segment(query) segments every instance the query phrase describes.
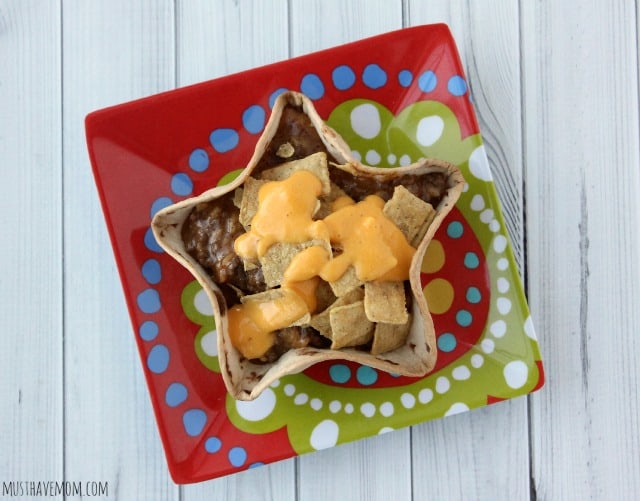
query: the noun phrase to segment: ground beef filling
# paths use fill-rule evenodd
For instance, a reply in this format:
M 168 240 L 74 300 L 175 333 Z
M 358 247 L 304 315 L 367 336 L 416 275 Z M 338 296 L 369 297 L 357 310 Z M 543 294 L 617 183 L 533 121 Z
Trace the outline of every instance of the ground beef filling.
M 418 176 L 411 174 L 404 174 L 391 179 L 380 176 L 361 177 L 355 176 L 348 172 L 338 169 L 330 169 L 331 180 L 339 186 L 348 195 L 354 200 L 359 201 L 372 194 L 378 195 L 385 201 L 390 199 L 396 186 L 401 185 L 417 197 L 429 203 L 434 207 L 438 206 L 447 190 L 447 175 L 441 172 L 436 172 Z
M 284 108 L 280 124 L 255 170 L 256 173 L 275 166 L 287 161 L 304 158 L 314 153 L 322 151 L 327 154 L 329 162 L 338 163 L 327 150 L 312 124 L 308 116 L 296 107 L 288 106 Z M 330 169 L 331 180 L 339 186 L 352 198 L 357 201 L 364 199 L 368 195 L 377 194 L 386 201 L 391 197 L 396 186 L 400 184 L 417 197 L 429 203 L 434 207 L 438 206 L 447 189 L 447 175 L 440 172 L 428 174 L 420 177 L 410 174 L 401 175 L 391 180 L 381 177 L 357 177 L 345 171 L 338 169 Z M 277 154 L 278 147 L 287 142 L 291 144 L 294 154 L 284 159 Z
M 214 200 L 197 205 L 190 213 L 182 228 L 182 237 L 187 251 L 207 272 L 220 287 L 224 295 L 228 307 L 238 303 L 241 295 L 262 292 L 266 289 L 261 267 L 245 271 L 241 258 L 234 252 L 234 240 L 245 231 L 239 221 L 239 209 L 233 204 L 233 192 Z M 341 186 L 347 194 L 358 201 L 373 193 L 387 200 L 391 197 L 395 185 L 402 184 L 415 195 L 436 206 L 446 190 L 444 175 L 438 173 L 420 178 L 410 175 L 400 176 L 392 183 L 373 178 L 359 178 L 338 169 L 332 169 L 332 180 Z M 332 342 L 310 327 L 288 327 L 277 332 L 275 345 L 256 363 L 272 363 L 290 349 L 307 347 L 328 348 Z M 406 289 L 407 305 L 410 309 L 412 297 L 408 285 Z
M 239 210 L 233 203 L 232 194 L 228 194 L 211 202 L 199 204 L 191 211 L 182 228 L 182 238 L 188 252 L 207 272 L 221 288 L 228 306 L 238 303 L 240 294 L 253 294 L 266 290 L 261 268 L 245 271 L 241 258 L 234 251 L 234 240 L 245 231 L 239 221 Z M 275 345 L 257 362 L 268 363 L 273 362 L 288 350 L 310 346 L 320 348 L 327 348 L 331 342 L 310 327 L 288 327 L 277 332 Z
M 278 127 L 266 150 L 260 159 L 260 163 L 253 172 L 257 172 L 281 164 L 285 161 L 297 160 L 322 151 L 328 154 L 328 160 L 336 162 L 328 153 L 325 146 L 310 120 L 308 116 L 301 109 L 287 105 L 283 110 L 282 116 Z M 279 147 L 288 142 L 292 148 L 293 154 L 285 158 L 278 155 Z
M 224 294 L 228 307 L 238 303 L 241 295 L 252 294 L 266 290 L 261 268 L 245 271 L 241 258 L 234 252 L 234 240 L 245 231 L 239 221 L 239 209 L 233 204 L 233 192 L 212 201 L 200 204 L 193 209 L 182 228 L 182 237 L 187 251 L 208 273 Z M 336 168 L 330 170 L 331 180 L 343 189 L 354 201 L 359 201 L 372 194 L 377 194 L 386 201 L 391 198 L 395 186 L 402 185 L 417 197 L 437 207 L 445 194 L 447 179 L 445 173 L 435 173 L 419 176 L 404 174 L 391 180 L 381 177 L 358 177 Z M 289 106 L 284 109 L 278 129 L 255 170 L 256 173 L 287 161 L 303 158 L 319 151 L 327 153 L 329 162 L 335 162 L 325 147 L 306 114 L 297 108 Z M 310 327 L 288 327 L 277 332 L 275 345 L 256 363 L 272 363 L 290 349 L 307 347 L 326 348 L 332 343 Z M 286 142 L 290 143 L 295 153 L 285 160 L 277 155 L 278 147 Z M 412 296 L 407 286 L 407 305 L 410 309 Z
M 283 354 L 292 349 L 308 347 L 323 348 L 328 348 L 332 342 L 310 327 L 304 327 L 292 326 L 280 330 L 276 332 L 276 339 L 275 343 L 259 361 L 263 363 L 272 363 L 279 359 Z
M 190 213 L 182 228 L 182 237 L 187 251 L 207 272 L 216 283 L 234 287 L 245 293 L 257 293 L 266 289 L 261 268 L 257 268 L 253 270 L 245 270 L 241 259 L 235 252 L 233 247 L 235 239 L 245 231 L 239 221 L 239 209 L 233 204 L 232 193 L 213 201 L 197 205 Z M 225 297 L 229 303 L 228 291 L 224 291 Z M 236 295 L 231 304 L 235 304 L 238 300 Z

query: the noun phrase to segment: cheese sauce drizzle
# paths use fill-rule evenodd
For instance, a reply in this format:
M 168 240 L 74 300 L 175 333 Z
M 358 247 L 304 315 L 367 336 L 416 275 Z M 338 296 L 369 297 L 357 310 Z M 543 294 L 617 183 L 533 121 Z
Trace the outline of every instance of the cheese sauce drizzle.
M 363 281 L 403 281 L 409 279 L 409 269 L 415 251 L 398 227 L 383 214 L 384 200 L 373 194 L 358 203 L 345 196 L 337 198 L 332 205 L 332 212 L 322 220 L 314 220 L 313 216 L 318 207 L 322 186 L 320 179 L 309 171 L 299 170 L 283 181 L 270 181 L 259 189 L 258 208 L 248 232 L 235 239 L 234 248 L 239 257 L 252 260 L 262 257 L 273 243 L 300 243 L 315 239 L 329 241 L 338 252 L 332 257 L 324 246 L 313 245 L 297 254 L 287 268 L 277 297 L 261 302 L 250 299 L 230 309 L 228 318 L 230 335 L 234 346 L 248 359 L 261 358 L 275 342 L 274 331 L 290 325 L 315 310 L 315 291 L 320 278 L 330 282 L 338 280 L 350 266 L 354 267 L 357 277 Z

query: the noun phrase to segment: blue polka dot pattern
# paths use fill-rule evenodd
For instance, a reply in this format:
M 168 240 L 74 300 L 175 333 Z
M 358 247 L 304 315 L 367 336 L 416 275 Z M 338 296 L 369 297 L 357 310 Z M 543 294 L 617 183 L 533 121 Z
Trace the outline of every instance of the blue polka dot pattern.
M 183 415 L 183 424 L 185 431 L 189 436 L 194 437 L 199 435 L 203 430 L 206 423 L 207 419 L 206 413 L 201 409 L 188 409 Z
M 347 382 L 351 377 L 351 372 L 348 366 L 341 364 L 335 364 L 330 367 L 329 372 L 330 377 L 332 381 L 342 384 Z
M 196 172 L 204 172 L 208 168 L 209 164 L 209 157 L 207 153 L 204 149 L 198 148 L 192 151 L 189 157 L 188 164 L 191 169 Z
M 407 70 L 401 70 L 398 74 L 398 81 L 401 87 L 409 87 L 411 84 L 413 80 L 413 75 L 411 71 Z
M 452 238 L 456 238 L 456 239 L 461 237 L 464 231 L 463 226 L 459 221 L 453 221 L 447 225 L 447 235 Z
M 209 437 L 205 442 L 204 446 L 206 451 L 213 454 L 217 452 L 221 449 L 222 445 L 222 444 L 221 440 L 217 437 Z
M 249 465 L 248 469 L 252 469 L 260 467 L 265 465 L 265 463 L 261 462 L 256 462 Z
M 240 138 L 238 131 L 230 128 L 217 128 L 210 133 L 209 140 L 214 152 L 225 153 L 237 148 Z M 242 112 L 242 125 L 249 134 L 258 134 L 263 131 L 266 121 L 266 111 L 261 105 L 254 104 Z M 162 374 L 167 370 L 170 362 L 170 351 L 164 344 L 155 344 L 148 353 L 146 364 L 151 373 Z M 183 428 L 188 436 L 196 437 L 202 433 L 208 420 L 206 412 L 201 409 L 189 409 L 182 414 Z M 347 90 L 355 85 L 357 77 L 353 69 L 347 64 L 336 66 L 331 73 L 331 81 L 337 90 Z M 312 100 L 321 99 L 325 94 L 325 85 L 318 75 L 309 72 L 300 80 L 300 90 Z M 372 89 L 384 87 L 388 80 L 388 75 L 380 65 L 373 63 L 365 67 L 361 76 L 363 84 Z M 147 288 L 137 296 L 137 307 L 145 314 L 157 313 L 161 308 L 160 296 L 154 288 Z M 187 387 L 180 382 L 173 382 L 167 387 L 164 397 L 166 406 L 175 408 L 187 401 L 189 394 Z M 189 196 L 193 191 L 195 185 L 187 173 L 181 172 L 172 176 L 169 187 L 176 196 Z M 188 156 L 188 166 L 191 171 L 201 173 L 209 168 L 211 159 L 207 150 L 195 147 Z M 162 280 L 161 264 L 155 259 L 149 259 L 141 266 L 141 272 L 148 284 L 155 285 Z M 343 384 L 349 382 L 352 376 L 351 369 L 345 364 L 334 364 L 329 369 L 330 378 L 334 383 Z M 367 366 L 359 366 L 355 374 L 358 383 L 364 386 L 374 385 L 380 376 L 376 370 Z M 147 342 L 155 340 L 159 334 L 158 324 L 150 319 L 140 325 L 138 333 L 141 339 Z M 431 92 L 437 87 L 438 79 L 434 71 L 426 71 L 417 78 L 417 83 L 422 92 Z M 467 84 L 463 77 L 455 75 L 448 80 L 447 89 L 453 96 L 462 96 L 468 92 Z M 227 455 L 230 464 L 237 468 L 247 463 L 247 451 L 240 446 L 230 448 Z M 437 342 L 439 349 L 444 352 L 453 351 L 457 345 L 456 336 L 450 332 L 439 335 Z M 158 245 L 150 228 L 144 233 L 144 244 L 149 251 L 160 253 L 165 251 Z M 158 197 L 151 205 L 150 214 L 151 218 L 160 210 L 174 203 L 171 197 Z M 397 82 L 402 88 L 410 87 L 414 81 L 414 75 L 409 69 L 397 72 Z M 223 446 L 221 439 L 215 436 L 209 436 L 204 443 L 205 450 L 211 454 L 219 452 Z M 460 222 L 454 221 L 447 226 L 447 235 L 452 238 L 461 238 L 464 229 Z M 456 314 L 456 322 L 463 327 L 469 326 L 473 320 L 471 312 L 461 309 Z M 481 293 L 477 287 L 468 287 L 465 299 L 470 303 L 475 304 L 481 301 Z M 478 256 L 470 252 L 465 255 L 464 263 L 467 268 L 479 267 Z M 269 95 L 268 104 L 272 108 L 277 97 L 288 89 L 279 87 Z M 255 468 L 265 464 L 259 461 L 251 464 L 247 468 Z M 399 373 L 390 375 L 399 378 Z
M 147 357 L 147 366 L 151 372 L 157 374 L 161 374 L 165 372 L 169 364 L 170 356 L 168 348 L 164 345 L 158 344 L 153 346 L 149 353 Z
M 248 132 L 252 134 L 256 134 L 260 133 L 263 129 L 265 124 L 266 115 L 265 111 L 261 106 L 257 105 L 252 105 L 243 112 L 242 117 L 242 122 L 244 127 Z
M 246 462 L 247 456 L 246 450 L 241 447 L 234 447 L 229 450 L 228 455 L 229 462 L 234 466 L 238 467 L 242 466 Z
M 137 304 L 139 308 L 142 312 L 150 314 L 155 313 L 159 311 L 161 307 L 159 293 L 155 289 L 149 288 L 143 291 L 138 295 L 137 300 Z
M 166 404 L 170 407 L 176 407 L 183 403 L 187 399 L 188 395 L 187 389 L 184 385 L 180 383 L 174 382 L 167 389 L 165 395 L 165 400 Z
M 437 76 L 433 71 L 429 70 L 421 74 L 418 80 L 418 85 L 420 89 L 424 92 L 431 92 L 436 88 L 437 84 Z
M 473 287 L 473 286 L 468 288 L 466 294 L 466 298 L 469 303 L 476 304 L 480 302 L 482 297 L 480 290 L 476 287 Z
M 373 89 L 377 89 L 383 87 L 387 82 L 387 75 L 385 71 L 377 64 L 370 64 L 365 67 L 362 75 L 362 79 L 364 84 L 368 87 Z
M 310 73 L 304 76 L 301 81 L 300 88 L 302 92 L 308 97 L 313 100 L 319 99 L 324 96 L 325 91 L 324 86 L 320 78 L 315 74 Z
M 336 88 L 340 90 L 346 90 L 350 88 L 354 85 L 356 78 L 355 74 L 349 66 L 345 65 L 342 65 L 335 68 L 332 73 L 332 77 L 333 83 Z
M 472 322 L 472 316 L 470 312 L 466 310 L 459 310 L 456 314 L 456 321 L 460 326 L 464 327 L 468 327 Z
M 145 231 L 144 241 L 145 247 L 149 250 L 153 252 L 160 253 L 164 252 L 157 242 L 150 227 Z
M 151 341 L 156 338 L 159 332 L 159 327 L 154 321 L 148 320 L 141 324 L 139 330 L 139 334 L 141 338 L 145 341 Z
M 159 197 L 152 203 L 150 213 L 150 217 L 153 218 L 157 212 L 173 203 L 172 199 L 168 197 Z
M 161 268 L 159 262 L 155 259 L 149 259 L 143 264 L 142 269 L 142 274 L 146 281 L 150 284 L 156 284 L 160 282 L 161 278 Z
M 171 181 L 171 189 L 174 194 L 181 196 L 187 196 L 191 194 L 193 190 L 193 183 L 189 176 L 185 173 L 178 173 L 173 175 Z
M 378 378 L 378 374 L 376 370 L 370 367 L 366 366 L 361 366 L 357 369 L 356 376 L 358 382 L 362 385 L 367 386 L 372 385 L 376 382 Z
M 477 255 L 473 252 L 468 252 L 465 254 L 464 261 L 464 266 L 469 269 L 474 269 L 478 267 L 479 265 L 479 259 Z
M 438 348 L 443 352 L 450 352 L 454 350 L 457 345 L 457 341 L 455 336 L 451 333 L 444 333 L 438 337 L 437 342 Z
M 221 128 L 213 131 L 210 135 L 209 139 L 212 146 L 218 153 L 224 153 L 233 150 L 239 144 L 239 135 L 235 130 L 228 128 Z
M 458 75 L 454 75 L 448 80 L 447 88 L 450 93 L 455 96 L 460 96 L 464 95 L 467 91 L 467 86 L 466 82 L 463 77 Z
M 275 101 L 279 95 L 287 91 L 287 89 L 285 88 L 279 88 L 270 95 L 269 100 L 269 108 L 273 108 Z

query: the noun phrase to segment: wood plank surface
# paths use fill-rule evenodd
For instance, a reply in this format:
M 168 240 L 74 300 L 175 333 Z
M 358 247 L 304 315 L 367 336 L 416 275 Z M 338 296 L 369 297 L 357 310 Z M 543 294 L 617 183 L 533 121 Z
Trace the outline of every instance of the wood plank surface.
M 361 499 L 374 500 L 407 499 L 411 497 L 410 444 L 409 428 L 299 457 L 299 500 L 332 499 Z M 291 27 L 290 44 L 292 56 L 297 56 L 401 28 L 403 21 L 402 3 L 380 0 L 372 1 L 362 0 L 347 2 L 336 0 L 315 0 L 307 2 L 291 2 Z
M 204 0 L 178 0 L 176 4 L 176 15 L 177 85 L 182 86 L 204 81 L 259 66 L 286 59 L 288 55 L 288 18 L 287 3 L 280 0 L 272 0 L 256 2 L 240 2 L 232 0 L 223 0 L 215 2 Z
M 162 500 L 237 499 L 318 501 L 328 499 L 428 499 L 633 500 L 640 491 L 640 339 L 637 332 L 640 321 L 640 136 L 638 71 L 640 30 L 637 1 L 596 2 L 421 0 L 270 0 L 266 1 L 210 0 L 0 0 L 0 200 L 2 239 L 0 250 L 0 498 L 13 481 L 108 481 L 109 499 Z M 525 283 L 546 370 L 546 386 L 535 394 L 199 484 L 177 487 L 169 475 L 90 166 L 84 135 L 84 117 L 93 110 L 400 28 L 435 22 L 448 22 L 459 48 L 516 259 Z
M 61 135 L 60 126 L 62 111 L 60 99 L 61 87 L 60 12 L 58 3 L 37 4 L 0 1 L 0 167 L 3 179 L 0 185 L 0 230 L 3 236 L 0 251 L 0 372 L 0 480 L 9 482 L 32 478 L 61 478 L 63 473 L 62 310 L 62 192 Z
M 175 84 L 173 21 L 173 1 L 63 1 L 63 43 L 64 61 L 63 84 L 64 207 L 65 389 L 65 477 L 71 480 L 92 480 L 109 482 L 110 499 L 178 499 L 179 492 L 169 476 L 135 344 L 134 337 L 89 162 L 84 134 L 84 117 L 91 111 L 173 88 Z
M 176 34 L 178 87 L 215 78 L 288 58 L 288 42 L 287 3 L 280 1 L 270 1 L 246 3 L 228 0 L 218 2 L 185 0 L 176 3 Z M 296 500 L 296 458 L 278 463 L 203 483 L 181 487 L 181 497 L 182 501 L 204 499 Z
M 602 3 L 585 1 L 580 9 L 559 2 L 523 3 L 522 24 L 523 69 L 527 218 L 528 234 L 529 296 L 547 370 L 547 388 L 532 397 L 532 475 L 537 499 L 636 499 L 640 488 L 638 369 L 640 342 L 637 332 L 640 324 L 640 239 L 636 230 L 640 214 L 638 192 L 640 188 L 636 8 L 633 2 Z
M 297 56 L 328 48 L 402 28 L 403 18 L 402 2 L 398 1 L 372 0 L 354 0 L 347 2 L 336 0 L 312 0 L 306 1 L 292 0 L 290 4 L 290 24 L 291 28 L 290 41 L 291 56 Z
M 523 245 L 525 238 L 523 218 L 522 166 L 520 92 L 519 13 L 517 3 L 502 1 L 493 3 L 490 10 L 482 3 L 455 1 L 430 2 L 408 1 L 408 20 L 411 25 L 441 22 L 448 24 L 456 41 L 465 70 L 490 166 L 502 205 L 503 212 L 516 259 L 521 267 L 525 260 Z M 436 499 L 525 499 L 529 494 L 528 408 L 526 398 L 520 398 L 498 405 L 414 427 L 412 437 L 414 492 L 432 493 Z

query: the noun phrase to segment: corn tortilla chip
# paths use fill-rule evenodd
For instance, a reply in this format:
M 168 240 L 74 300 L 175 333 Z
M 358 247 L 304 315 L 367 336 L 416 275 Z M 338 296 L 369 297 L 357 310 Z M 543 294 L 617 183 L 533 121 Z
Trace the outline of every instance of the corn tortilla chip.
M 343 296 L 338 298 L 325 309 L 311 318 L 310 325 L 327 338 L 332 339 L 332 335 L 330 319 L 330 314 L 331 310 L 337 307 L 348 305 L 358 301 L 362 301 L 364 297 L 364 292 L 362 288 L 356 288 Z
M 233 203 L 237 208 L 241 208 L 242 204 L 242 200 L 244 192 L 244 189 L 241 187 L 239 187 L 234 190 L 233 195 Z
M 264 255 L 259 258 L 262 268 L 264 279 L 267 286 L 271 288 L 282 284 L 285 272 L 293 259 L 303 250 L 315 245 L 324 247 L 330 255 L 331 249 L 329 242 L 324 240 L 314 239 L 306 242 L 298 243 L 283 243 L 279 242 L 271 245 Z
M 408 314 L 406 306 L 406 300 L 404 282 L 378 281 L 364 283 L 364 306 L 366 313 L 368 319 L 373 322 L 379 322 L 393 324 L 405 324 L 408 319 Z
M 249 295 L 245 295 L 240 298 L 241 303 L 245 304 L 249 302 L 268 303 L 282 298 L 285 294 L 282 289 L 267 289 L 269 290 Z M 297 326 L 308 325 L 311 319 L 311 313 L 307 312 L 299 318 L 293 319 L 289 326 Z
M 359 301 L 348 305 L 335 307 L 330 310 L 330 320 L 332 335 L 332 342 L 331 349 L 337 349 L 362 345 L 368 343 L 371 339 L 373 334 L 374 326 L 367 318 L 364 309 L 364 301 Z
M 404 325 L 381 323 L 376 323 L 373 335 L 373 340 L 371 350 L 372 355 L 376 355 L 397 349 L 405 344 L 411 325 L 411 317 L 410 315 L 407 321 Z
M 295 149 L 291 143 L 289 142 L 285 142 L 279 146 L 276 152 L 276 155 L 281 158 L 290 158 L 295 153 Z
M 341 297 L 350 292 L 356 288 L 361 286 L 364 283 L 357 277 L 355 269 L 353 266 L 349 266 L 343 275 L 337 280 L 329 283 L 333 292 L 337 297 Z
M 318 286 L 316 290 L 316 298 L 317 306 L 316 311 L 323 311 L 336 301 L 337 297 L 333 293 L 329 284 L 325 280 L 320 280 Z
M 297 170 L 306 170 L 311 172 L 319 178 L 322 184 L 322 195 L 329 195 L 331 188 L 328 169 L 326 152 L 319 152 L 298 160 L 294 160 L 266 170 L 259 175 L 262 180 L 281 181 L 287 179 Z
M 267 181 L 257 179 L 249 177 L 245 180 L 240 209 L 239 221 L 246 230 L 250 227 L 252 220 L 258 210 L 259 200 L 258 196 L 259 190 Z
M 436 212 L 432 205 L 426 202 L 414 195 L 402 185 L 395 186 L 392 198 L 386 202 L 382 212 L 402 231 L 410 245 L 416 246 L 422 239 Z
M 329 194 L 321 196 L 319 200 L 320 204 L 319 208 L 313 216 L 317 219 L 323 219 L 329 215 L 332 211 L 332 205 L 334 201 L 338 198 L 342 196 L 346 196 L 344 190 L 337 185 L 331 181 L 331 189 Z

